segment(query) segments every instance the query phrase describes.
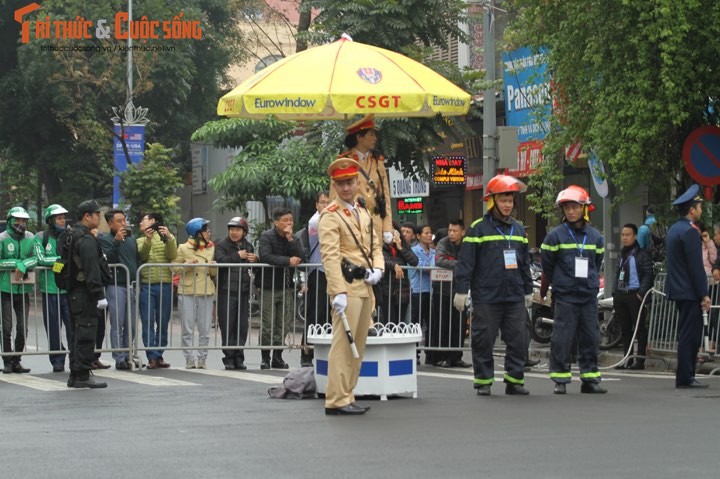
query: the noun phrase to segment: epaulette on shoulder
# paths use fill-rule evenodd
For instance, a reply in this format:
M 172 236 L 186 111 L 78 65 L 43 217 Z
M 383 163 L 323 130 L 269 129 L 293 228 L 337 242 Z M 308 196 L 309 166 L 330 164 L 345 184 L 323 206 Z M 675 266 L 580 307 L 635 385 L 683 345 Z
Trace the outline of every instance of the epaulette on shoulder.
M 339 207 L 338 206 L 337 204 L 332 204 L 325 208 L 325 210 L 330 211 L 328 212 L 333 212 L 337 211 Z

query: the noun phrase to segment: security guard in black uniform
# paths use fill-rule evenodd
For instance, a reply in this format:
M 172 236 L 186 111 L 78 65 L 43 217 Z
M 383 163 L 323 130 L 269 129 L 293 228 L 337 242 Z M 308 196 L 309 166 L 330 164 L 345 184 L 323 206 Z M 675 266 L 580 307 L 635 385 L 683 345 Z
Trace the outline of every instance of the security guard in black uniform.
M 100 204 L 92 199 L 81 203 L 77 210 L 79 222 L 72 231 L 72 241 L 68 264 L 71 273 L 68 297 L 71 314 L 71 322 L 74 332 L 73 342 L 70 348 L 70 375 L 67 386 L 77 388 L 105 388 L 108 384 L 96 380 L 90 376 L 93 361 L 98 321 L 98 309 L 105 309 L 108 305 L 104 292 L 104 286 L 110 279 L 110 272 L 98 241 L 90 231 L 100 225 Z
M 599 275 L 604 255 L 604 240 L 599 231 L 589 225 L 589 212 L 594 210 L 588 192 L 579 186 L 571 185 L 559 193 L 556 202 L 564 216 L 561 224 L 549 232 L 541 246 L 543 272 L 550 282 L 555 303 L 553 332 L 551 342 L 550 367 L 550 377 L 555 383 L 554 394 L 566 394 L 566 386 L 572 379 L 570 364 L 573 339 L 579 336 L 579 354 L 578 359 L 582 384 L 580 393 L 599 394 L 608 392 L 599 385 L 601 375 L 598 369 L 599 337 L 597 299 L 599 288 Z
M 463 312 L 468 295 L 461 292 L 472 291 L 473 315 L 471 326 L 471 343 L 474 372 L 474 385 L 478 395 L 490 396 L 494 377 L 493 348 L 499 327 L 506 346 L 504 381 L 506 385 L 505 393 L 511 395 L 526 395 L 530 393 L 524 388 L 524 369 L 527 358 L 528 331 L 526 325 L 526 304 L 532 300 L 533 283 L 530 274 L 530 262 L 528 242 L 523 225 L 510 216 L 518 202 L 518 194 L 527 190 L 524 184 L 512 176 L 498 175 L 489 181 L 484 199 L 489 205 L 483 218 L 475 221 L 466 233 L 456 266 L 455 277 L 458 292 L 454 298 L 455 308 Z
M 665 285 L 668 298 L 675 301 L 679 314 L 676 380 L 676 388 L 705 388 L 709 385 L 701 383 L 695 379 L 695 366 L 703 332 L 702 310 L 709 310 L 711 303 L 708 293 L 708 282 L 703 264 L 701 235 L 696 223 L 701 218 L 703 199 L 699 196 L 700 190 L 697 184 L 693 184 L 686 192 L 675 200 L 672 204 L 677 207 L 680 216 L 667 232 L 666 243 L 667 276 Z

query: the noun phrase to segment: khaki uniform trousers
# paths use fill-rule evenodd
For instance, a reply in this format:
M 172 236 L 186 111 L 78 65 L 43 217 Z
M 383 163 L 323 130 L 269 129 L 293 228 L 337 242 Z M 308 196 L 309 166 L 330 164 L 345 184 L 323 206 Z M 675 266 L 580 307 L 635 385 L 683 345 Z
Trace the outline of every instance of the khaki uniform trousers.
M 357 384 L 369 329 L 372 325 L 373 297 L 356 297 L 348 296 L 346 314 L 348 321 L 360 358 L 354 359 L 342 321 L 336 312 L 332 310 L 333 337 L 328 359 L 328 381 L 325 402 L 325 408 L 339 408 L 355 402 L 353 391 Z

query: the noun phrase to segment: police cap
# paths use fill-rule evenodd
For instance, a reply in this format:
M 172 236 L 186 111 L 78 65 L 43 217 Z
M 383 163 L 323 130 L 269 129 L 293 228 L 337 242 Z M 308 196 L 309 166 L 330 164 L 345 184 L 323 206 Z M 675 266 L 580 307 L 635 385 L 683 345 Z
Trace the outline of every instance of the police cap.
M 700 187 L 696 184 L 692 184 L 685 192 L 672 202 L 672 206 L 681 206 L 687 203 L 698 203 L 704 201 L 700 194 Z
M 331 179 L 336 180 L 343 180 L 355 177 L 357 176 L 361 165 L 355 160 L 348 158 L 339 158 L 331 163 L 327 171 Z
M 85 213 L 90 214 L 96 213 L 101 211 L 101 205 L 95 200 L 86 200 L 79 204 L 77 210 L 79 216 L 83 217 Z
M 345 129 L 348 135 L 351 135 L 365 130 L 376 129 L 376 127 L 373 114 L 368 114 L 359 120 L 346 127 Z

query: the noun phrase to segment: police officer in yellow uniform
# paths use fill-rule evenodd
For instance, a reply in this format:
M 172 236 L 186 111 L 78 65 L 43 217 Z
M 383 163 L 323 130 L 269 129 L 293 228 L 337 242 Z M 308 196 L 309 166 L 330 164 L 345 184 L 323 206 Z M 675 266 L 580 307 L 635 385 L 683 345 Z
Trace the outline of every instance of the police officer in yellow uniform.
M 327 277 L 327 292 L 332 301 L 333 340 L 329 354 L 328 379 L 325 402 L 325 415 L 362 415 L 370 408 L 356 405 L 353 390 L 357 383 L 369 328 L 372 324 L 372 312 L 374 308 L 374 298 L 371 287 L 382 278 L 384 266 L 381 245 L 372 227 L 369 212 L 354 201 L 359 189 L 359 163 L 351 159 L 342 158 L 333 162 L 327 170 L 337 195 L 321 214 L 318 231 L 321 258 Z M 360 357 L 354 359 L 341 317 L 345 314 Z
M 374 121 L 374 117 L 371 113 L 346 128 L 347 135 L 344 143 L 349 150 L 340 154 L 337 158 L 351 158 L 358 162 L 360 166 L 357 177 L 359 185 L 357 194 L 365 198 L 367 211 L 372 215 L 374 229 L 379 239 L 387 244 L 392 243 L 393 239 L 392 213 L 390 199 L 390 193 L 387 173 L 385 169 L 383 156 L 375 154 L 374 150 L 377 142 L 377 131 Z M 330 199 L 337 198 L 337 192 L 332 183 L 330 189 Z

